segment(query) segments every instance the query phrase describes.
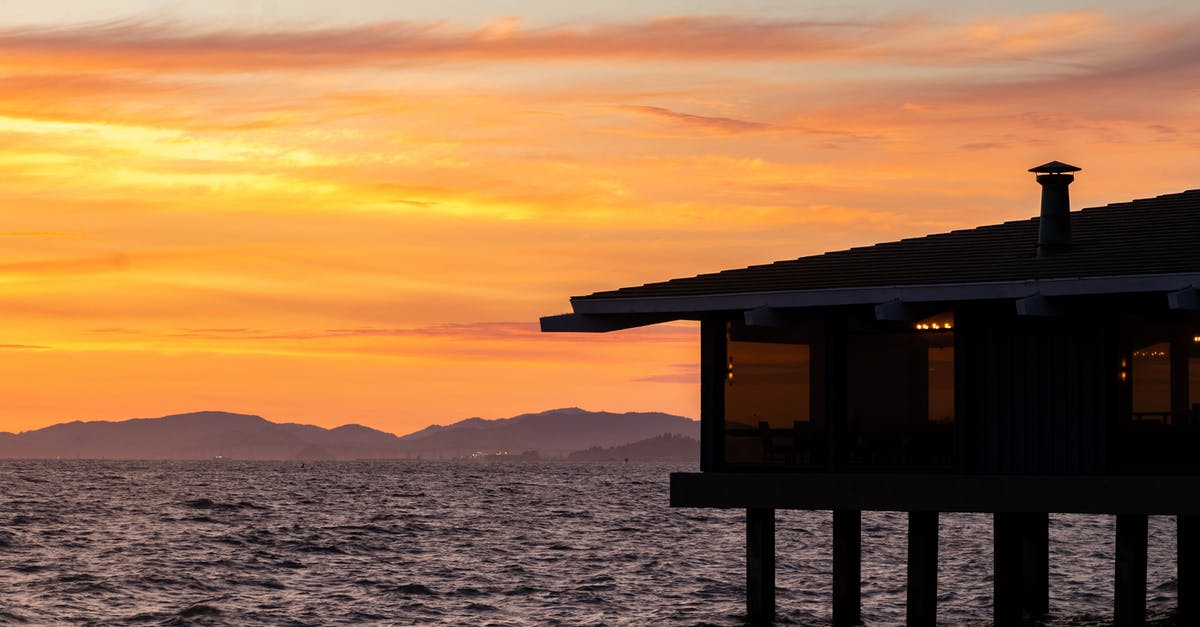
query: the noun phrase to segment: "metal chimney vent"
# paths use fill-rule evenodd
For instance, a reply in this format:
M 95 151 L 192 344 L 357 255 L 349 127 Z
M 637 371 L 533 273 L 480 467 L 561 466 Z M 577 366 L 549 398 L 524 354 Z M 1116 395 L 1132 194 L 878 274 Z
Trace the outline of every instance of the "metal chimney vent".
M 1051 256 L 1068 250 L 1071 244 L 1069 186 L 1074 180 L 1073 172 L 1079 172 L 1081 168 L 1057 161 L 1050 162 L 1028 170 L 1037 174 L 1036 180 L 1042 187 L 1041 208 L 1037 249 L 1037 257 Z

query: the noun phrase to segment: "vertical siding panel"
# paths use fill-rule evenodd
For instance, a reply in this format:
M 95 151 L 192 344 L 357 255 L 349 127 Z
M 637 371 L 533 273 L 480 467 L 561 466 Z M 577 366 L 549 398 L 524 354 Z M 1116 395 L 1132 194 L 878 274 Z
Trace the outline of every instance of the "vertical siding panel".
M 1028 446 L 1024 471 L 1028 473 L 1038 473 L 1043 472 L 1040 450 L 1044 443 L 1044 426 L 1047 422 L 1046 416 L 1045 395 L 1048 387 L 1052 386 L 1053 360 L 1053 345 L 1046 337 L 1046 325 L 1044 320 L 1038 320 L 1025 334 L 1027 360 L 1036 366 L 1032 369 L 1033 377 L 1027 380 L 1027 391 L 1033 398 L 1031 410 L 1026 412 L 1025 419 Z
M 1068 384 L 1069 378 L 1068 374 L 1073 364 L 1079 357 L 1079 351 L 1084 348 L 1081 342 L 1082 331 L 1063 324 L 1056 324 L 1055 351 L 1055 368 L 1053 374 L 1054 409 L 1051 424 L 1046 426 L 1050 441 L 1045 449 L 1049 458 L 1046 465 L 1052 472 L 1061 473 L 1070 471 L 1069 453 L 1070 443 L 1068 436 L 1071 409 L 1074 395 L 1072 387 Z
M 1064 376 L 1064 392 L 1067 396 L 1066 411 L 1062 433 L 1063 443 L 1059 453 L 1064 460 L 1065 472 L 1077 473 L 1081 471 L 1080 461 L 1081 441 L 1079 430 L 1084 389 L 1080 384 L 1080 367 L 1089 357 L 1089 353 L 1093 351 L 1097 338 L 1092 337 L 1090 323 L 1084 332 L 1073 337 L 1073 353 L 1067 356 L 1066 369 Z
M 969 472 L 974 469 L 976 448 L 972 444 L 974 431 L 978 428 L 979 415 L 975 408 L 976 404 L 977 388 L 973 377 L 967 375 L 972 372 L 966 365 L 975 363 L 975 343 L 971 341 L 973 325 L 973 321 L 970 316 L 956 310 L 954 360 L 954 412 L 955 416 L 953 436 L 953 470 L 957 473 Z
M 1013 461 L 1020 452 L 1015 443 L 1012 404 L 1013 387 L 1012 382 L 1012 367 L 1017 353 L 1010 338 L 998 338 L 996 349 L 999 358 L 993 364 L 993 376 L 997 383 L 997 390 L 996 451 L 997 469 L 1001 472 L 1012 472 L 1014 468 Z M 1002 339 L 1010 339 L 1006 342 Z
M 1043 411 L 1041 399 L 1046 368 L 1044 363 L 1046 356 L 1038 341 L 1038 332 L 1042 326 L 1038 320 L 1022 320 L 1020 344 L 1023 350 L 1022 354 L 1024 366 L 1025 395 L 1021 409 L 1021 426 L 1035 427 L 1040 422 Z M 1029 447 L 1034 448 L 1033 455 L 1027 449 L 1023 449 L 1021 458 L 1022 464 L 1021 473 L 1036 472 L 1036 447 Z
M 978 331 L 977 340 L 981 346 L 986 347 L 986 351 L 980 355 L 979 371 L 986 374 L 979 378 L 985 386 L 986 393 L 983 397 L 987 404 L 983 409 L 988 419 L 981 432 L 985 454 L 985 464 L 981 471 L 988 473 L 1001 472 L 999 453 L 1003 422 L 1004 411 L 1001 407 L 1002 396 L 999 392 L 1001 384 L 998 373 L 1005 371 L 1005 357 L 999 350 L 1002 345 L 994 320 L 988 320 L 986 328 Z

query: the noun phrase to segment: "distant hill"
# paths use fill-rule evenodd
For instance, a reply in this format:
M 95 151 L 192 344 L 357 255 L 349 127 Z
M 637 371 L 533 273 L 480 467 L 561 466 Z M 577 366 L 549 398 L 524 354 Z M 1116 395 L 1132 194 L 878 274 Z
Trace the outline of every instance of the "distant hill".
M 329 429 L 307 425 L 272 423 L 258 416 L 214 411 L 206 411 L 155 418 L 145 418 L 120 421 L 75 421 L 15 435 L 7 433 L 0 437 L 0 457 L 18 458 L 177 459 L 205 459 L 219 456 L 240 459 L 326 459 L 393 456 L 397 437 L 391 434 L 358 425 L 350 425 Z
M 472 418 L 445 426 L 434 426 L 403 437 L 358 425 L 347 425 L 331 429 L 308 425 L 270 422 L 258 416 L 215 411 L 209 411 L 121 421 L 76 421 L 18 434 L 0 433 L 0 458 L 188 459 L 225 458 L 255 460 L 400 458 L 451 458 L 483 453 L 538 451 L 543 457 L 562 457 L 570 452 L 596 446 L 612 447 L 669 432 L 698 438 L 699 424 L 686 418 L 658 413 L 633 413 L 617 414 L 569 408 L 496 420 Z
M 614 447 L 594 447 L 569 454 L 567 459 L 573 461 L 608 461 L 631 460 L 698 460 L 700 453 L 700 442 L 695 438 L 674 434 L 664 434 L 633 443 Z
M 626 413 L 592 412 L 577 408 L 564 408 L 539 413 L 525 414 L 505 419 L 489 420 L 471 418 L 446 426 L 433 426 L 400 438 L 400 449 L 408 453 L 436 457 L 454 457 L 468 455 L 474 452 L 522 451 L 536 450 L 544 456 L 561 457 L 572 452 L 592 447 L 613 447 L 665 434 L 675 434 L 699 438 L 699 422 L 684 417 L 656 412 L 630 412 Z

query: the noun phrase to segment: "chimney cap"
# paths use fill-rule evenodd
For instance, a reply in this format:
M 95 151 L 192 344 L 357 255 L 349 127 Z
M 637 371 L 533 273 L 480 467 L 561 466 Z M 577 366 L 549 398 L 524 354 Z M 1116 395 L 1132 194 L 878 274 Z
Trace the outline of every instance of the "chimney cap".
M 1037 166 L 1028 170 L 1030 172 L 1042 174 L 1060 174 L 1081 171 L 1080 167 L 1075 166 L 1058 161 L 1053 161 Z

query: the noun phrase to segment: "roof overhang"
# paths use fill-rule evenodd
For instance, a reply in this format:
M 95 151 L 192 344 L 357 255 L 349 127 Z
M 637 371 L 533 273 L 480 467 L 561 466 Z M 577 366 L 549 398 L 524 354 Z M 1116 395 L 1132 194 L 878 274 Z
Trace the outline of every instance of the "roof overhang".
M 922 303 L 1051 298 L 1096 295 L 1166 293 L 1169 307 L 1176 309 L 1194 309 L 1197 302 L 1196 290 L 1200 285 L 1200 273 L 1176 273 L 1170 274 L 1041 279 L 972 283 L 905 285 L 673 296 L 610 298 L 572 298 L 573 314 L 542 318 L 542 331 L 567 331 L 602 332 L 680 319 L 694 319 L 706 313 L 725 311 L 747 311 L 766 308 L 783 309 L 899 303 Z

